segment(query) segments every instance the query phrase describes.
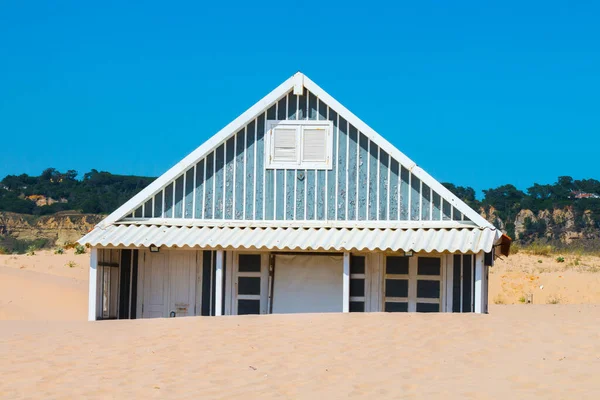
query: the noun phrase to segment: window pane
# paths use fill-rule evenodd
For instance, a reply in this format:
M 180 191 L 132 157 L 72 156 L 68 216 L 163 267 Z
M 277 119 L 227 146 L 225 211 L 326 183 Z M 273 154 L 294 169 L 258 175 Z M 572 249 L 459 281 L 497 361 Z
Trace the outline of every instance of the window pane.
M 312 128 L 304 127 L 303 130 L 304 134 L 303 139 L 303 161 L 312 162 L 318 161 L 319 162 L 326 162 L 326 150 L 327 132 L 325 128 Z
M 273 138 L 274 142 L 273 147 L 273 161 L 283 161 L 294 162 L 297 160 L 296 155 L 296 128 L 286 127 L 277 127 L 273 129 Z
M 238 277 L 238 294 L 243 295 L 260 295 L 260 277 Z
M 441 273 L 441 259 L 436 257 L 418 257 L 418 275 L 432 275 L 439 276 Z
M 397 303 L 391 302 L 386 302 L 385 305 L 385 312 L 408 312 L 408 303 L 406 302 L 401 302 Z
M 385 297 L 401 297 L 403 298 L 408 297 L 408 280 L 403 279 L 401 280 L 386 279 L 385 286 Z
M 408 274 L 409 268 L 409 258 L 401 256 L 387 256 L 386 259 L 386 274 Z
M 364 274 L 365 272 L 365 256 L 351 256 L 350 259 L 350 273 L 353 274 Z
M 260 272 L 261 268 L 261 256 L 253 254 L 239 254 L 239 272 Z
M 351 301 L 349 305 L 349 311 L 352 312 L 364 312 L 364 302 L 355 302 Z
M 439 312 L 439 304 L 418 303 L 417 303 L 416 310 L 418 312 Z
M 440 297 L 440 281 L 417 280 L 417 298 L 431 298 L 436 299 Z
M 260 300 L 238 300 L 238 315 L 259 314 L 260 314 Z
M 353 297 L 363 297 L 365 294 L 365 280 L 363 279 L 351 279 L 350 282 L 350 296 Z

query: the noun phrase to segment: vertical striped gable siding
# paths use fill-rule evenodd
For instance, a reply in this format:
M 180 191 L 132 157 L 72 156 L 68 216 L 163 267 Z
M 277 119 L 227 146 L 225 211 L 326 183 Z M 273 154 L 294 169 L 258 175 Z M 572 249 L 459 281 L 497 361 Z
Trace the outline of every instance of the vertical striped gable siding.
M 167 185 L 153 197 L 147 200 L 129 216 L 137 218 L 171 218 L 225 220 L 282 220 L 399 221 L 460 220 L 465 218 L 458 210 L 416 177 L 383 149 L 350 124 L 333 109 L 305 89 L 303 95 L 296 96 L 291 92 L 274 103 L 243 128 L 216 148 L 203 159 Z M 333 168 L 329 170 L 283 169 L 264 169 L 266 121 L 275 120 L 328 120 L 333 122 Z

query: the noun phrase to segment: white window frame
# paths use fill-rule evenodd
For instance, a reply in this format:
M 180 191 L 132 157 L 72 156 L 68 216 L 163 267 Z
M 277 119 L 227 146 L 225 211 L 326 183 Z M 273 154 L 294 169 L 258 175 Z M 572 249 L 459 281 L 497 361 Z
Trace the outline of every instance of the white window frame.
M 302 169 L 325 170 L 331 170 L 333 163 L 333 121 L 319 120 L 307 120 L 303 121 L 295 120 L 267 120 L 267 129 L 265 141 L 265 169 Z M 304 127 L 323 127 L 326 131 L 326 153 L 327 157 L 325 162 L 303 162 L 303 131 Z M 273 161 L 274 148 L 273 129 L 283 125 L 296 127 L 296 161 Z

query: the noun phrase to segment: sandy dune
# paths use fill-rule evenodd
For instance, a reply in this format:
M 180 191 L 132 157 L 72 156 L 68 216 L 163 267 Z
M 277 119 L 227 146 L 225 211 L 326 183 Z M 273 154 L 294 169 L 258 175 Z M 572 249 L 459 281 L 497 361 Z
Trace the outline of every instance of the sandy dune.
M 50 252 L 42 252 L 33 256 L 19 255 L 0 255 L 0 320 L 83 320 L 87 319 L 88 277 L 89 255 L 74 255 L 70 250 L 71 254 L 55 255 Z M 71 261 L 76 264 L 72 267 L 66 265 Z
M 360 398 L 491 399 L 599 399 L 600 393 L 600 306 L 534 305 L 530 306 L 495 306 L 490 315 L 411 314 L 285 315 L 210 318 L 204 317 L 153 320 L 86 322 L 0 322 L 0 398 L 207 398 L 216 399 L 235 398 L 264 399 L 287 398 L 324 399 Z
M 231 317 L 203 317 L 149 320 L 86 322 L 88 256 L 42 254 L 34 256 L 0 256 L 0 318 L 25 321 L 0 321 L 0 399 L 31 398 L 261 398 L 340 399 L 344 398 L 507 399 L 599 399 L 600 393 L 600 305 L 494 305 L 492 300 L 489 315 L 459 314 L 374 314 L 282 315 Z M 547 302 L 545 297 L 559 293 L 566 302 L 599 302 L 600 275 L 591 267 L 582 270 L 518 255 L 497 265 L 490 276 L 490 297 L 501 295 L 508 301 L 518 302 L 518 296 L 528 290 L 534 290 L 534 302 Z M 73 260 L 78 265 L 72 268 L 65 264 Z
M 564 262 L 557 262 L 556 258 L 562 255 L 541 256 L 520 253 L 496 262 L 495 266 L 490 269 L 489 282 L 489 304 L 518 304 L 520 298 L 532 294 L 533 304 L 546 304 L 550 302 L 557 302 L 561 304 L 600 304 L 600 257 L 586 256 L 579 256 L 567 254 L 563 255 Z

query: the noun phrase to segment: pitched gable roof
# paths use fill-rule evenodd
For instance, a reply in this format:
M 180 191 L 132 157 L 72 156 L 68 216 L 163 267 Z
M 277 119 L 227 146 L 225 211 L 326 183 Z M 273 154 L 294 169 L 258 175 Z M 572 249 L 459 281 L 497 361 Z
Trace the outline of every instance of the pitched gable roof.
M 490 228 L 494 229 L 492 225 L 423 170 L 396 148 L 302 73 L 298 72 L 287 80 L 204 143 L 135 196 L 112 213 L 97 226 L 105 228 L 125 218 L 163 189 L 166 185 L 175 180 L 244 127 L 272 105 L 291 91 L 295 94 L 301 94 L 306 89 L 326 104 L 357 129 L 370 140 L 375 143 L 414 176 L 472 222 L 468 224 L 483 228 Z

